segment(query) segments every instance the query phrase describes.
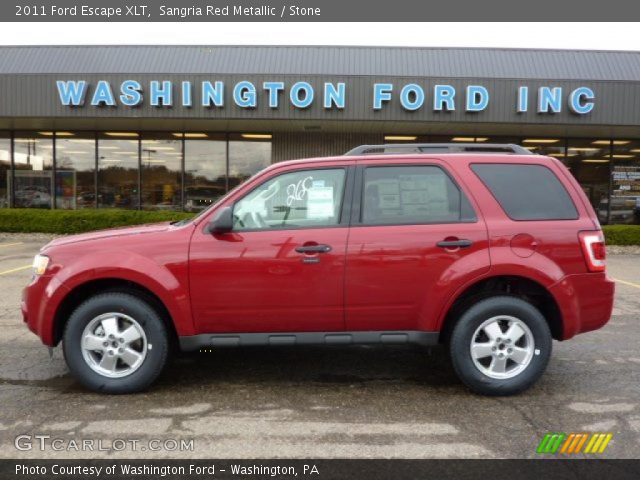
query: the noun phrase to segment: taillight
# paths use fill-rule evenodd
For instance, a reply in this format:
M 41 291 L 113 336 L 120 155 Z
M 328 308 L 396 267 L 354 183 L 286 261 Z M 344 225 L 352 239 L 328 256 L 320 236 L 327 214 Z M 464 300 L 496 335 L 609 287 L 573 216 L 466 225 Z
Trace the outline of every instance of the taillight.
M 589 271 L 595 272 L 604 271 L 606 266 L 606 250 L 604 237 L 601 231 L 583 231 L 579 233 L 580 241 L 587 266 Z

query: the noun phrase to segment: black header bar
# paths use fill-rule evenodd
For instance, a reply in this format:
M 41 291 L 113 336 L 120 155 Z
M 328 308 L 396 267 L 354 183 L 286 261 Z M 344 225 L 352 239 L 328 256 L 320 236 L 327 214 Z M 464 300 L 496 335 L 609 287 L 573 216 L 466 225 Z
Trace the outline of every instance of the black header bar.
M 407 0 L 369 0 L 365 2 L 358 0 L 192 0 L 141 0 L 137 1 L 109 0 L 20 0 L 0 3 L 0 21 L 5 22 L 285 22 L 335 22 L 498 21 L 633 21 L 640 18 L 640 3 L 626 0 L 567 0 L 563 1 L 551 0 L 520 1 L 506 0 L 486 0 L 479 2 L 472 0 L 451 0 L 442 2 Z M 384 36 L 384 26 L 380 27 L 380 33 Z M 585 34 L 593 27 L 585 26 Z M 541 35 L 547 35 L 551 33 L 541 31 Z
M 591 459 L 561 460 L 557 459 L 541 460 L 325 460 L 316 459 L 294 460 L 268 460 L 260 459 L 230 460 L 226 459 L 196 460 L 141 460 L 112 459 L 108 460 L 0 460 L 0 479 L 41 479 L 78 480 L 82 479 L 137 480 L 179 479 L 183 480 L 244 479 L 260 480 L 265 479 L 308 479 L 329 480 L 340 479 L 393 480 L 414 479 L 427 480 L 484 479 L 501 480 L 578 479 L 637 480 L 640 476 L 640 460 L 601 460 Z

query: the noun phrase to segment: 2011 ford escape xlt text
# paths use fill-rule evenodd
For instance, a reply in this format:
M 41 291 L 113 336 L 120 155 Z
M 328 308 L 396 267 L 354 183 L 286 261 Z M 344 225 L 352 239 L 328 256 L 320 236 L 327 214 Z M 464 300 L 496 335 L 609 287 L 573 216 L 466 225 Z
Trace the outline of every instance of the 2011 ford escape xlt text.
M 44 246 L 34 261 L 34 277 L 23 293 L 22 309 L 25 322 L 49 347 L 62 342 L 65 358 L 73 375 L 89 389 L 109 393 L 135 392 L 146 388 L 160 375 L 174 345 L 184 350 L 254 345 L 447 344 L 457 376 L 472 390 L 487 395 L 511 395 L 527 389 L 541 376 L 549 361 L 553 339 L 562 340 L 602 327 L 610 318 L 615 285 L 605 274 L 605 244 L 596 214 L 567 168 L 554 158 L 539 156 L 513 145 L 476 146 L 427 145 L 363 146 L 341 157 L 282 162 L 265 169 L 192 220 L 103 231 L 59 238 Z

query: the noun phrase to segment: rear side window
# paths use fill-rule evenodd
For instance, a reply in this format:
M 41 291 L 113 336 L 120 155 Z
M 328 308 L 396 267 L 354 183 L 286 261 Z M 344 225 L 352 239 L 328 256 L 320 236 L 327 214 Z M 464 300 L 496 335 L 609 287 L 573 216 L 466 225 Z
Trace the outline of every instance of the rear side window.
M 436 166 L 390 166 L 388 167 L 369 167 L 365 169 L 363 191 L 362 223 L 370 225 L 415 224 L 469 222 L 477 221 L 475 215 L 465 195 L 442 169 Z
M 574 204 L 563 185 L 551 170 L 541 165 L 513 164 L 473 164 L 471 168 L 488 188 L 509 217 L 514 220 L 573 220 L 578 218 L 578 214 Z

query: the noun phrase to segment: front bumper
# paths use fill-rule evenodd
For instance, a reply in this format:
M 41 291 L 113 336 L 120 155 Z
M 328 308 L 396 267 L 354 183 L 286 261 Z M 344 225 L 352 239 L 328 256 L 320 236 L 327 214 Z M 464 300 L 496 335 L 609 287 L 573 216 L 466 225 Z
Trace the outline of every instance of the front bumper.
M 557 301 L 563 318 L 563 328 L 562 339 L 566 340 L 577 334 L 595 330 L 604 326 L 612 316 L 615 288 L 615 282 L 608 278 L 605 272 L 598 273 L 589 273 L 568 275 L 551 287 L 550 291 Z
M 65 288 L 53 275 L 43 275 L 39 276 L 35 276 L 29 284 L 24 288 L 22 293 L 21 308 L 23 320 L 31 331 L 40 337 L 41 341 L 48 346 L 53 346 L 56 342 L 54 335 L 54 323 L 55 313 L 60 300 L 64 295 Z

